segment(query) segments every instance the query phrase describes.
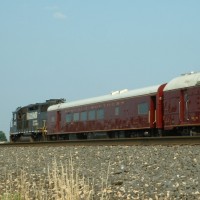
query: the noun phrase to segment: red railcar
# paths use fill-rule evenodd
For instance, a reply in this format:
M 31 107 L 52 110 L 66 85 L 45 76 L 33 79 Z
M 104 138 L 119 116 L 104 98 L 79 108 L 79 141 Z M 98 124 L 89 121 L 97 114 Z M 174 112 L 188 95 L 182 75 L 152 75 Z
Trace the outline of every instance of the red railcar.
M 149 135 L 147 136 L 160 135 L 192 135 L 200 133 L 200 73 L 189 73 L 176 78 L 165 84 L 136 90 L 128 91 L 127 90 L 115 92 L 109 95 L 83 100 L 60 104 L 49 107 L 48 111 L 47 126 L 48 133 L 47 135 L 48 139 L 74 139 L 78 138 L 115 137 L 131 137 Z
M 161 111 L 156 113 L 156 104 L 157 92 L 160 86 L 155 86 L 151 87 L 130 91 L 124 90 L 115 92 L 109 95 L 83 100 L 66 103 L 49 107 L 48 112 L 47 124 L 48 128 L 48 139 L 67 139 L 86 138 L 109 137 L 109 138 L 116 137 L 128 137 L 149 135 L 155 133 L 156 133 L 156 119 L 163 112 Z M 162 95 L 162 91 L 163 87 L 161 87 L 159 95 Z M 162 109 L 162 105 L 158 107 Z
M 172 80 L 165 86 L 164 91 L 164 117 L 163 115 L 164 123 L 164 129 L 167 135 L 171 133 L 178 135 L 189 135 L 196 134 L 200 132 L 200 73 L 188 73 L 190 74 L 185 74 Z

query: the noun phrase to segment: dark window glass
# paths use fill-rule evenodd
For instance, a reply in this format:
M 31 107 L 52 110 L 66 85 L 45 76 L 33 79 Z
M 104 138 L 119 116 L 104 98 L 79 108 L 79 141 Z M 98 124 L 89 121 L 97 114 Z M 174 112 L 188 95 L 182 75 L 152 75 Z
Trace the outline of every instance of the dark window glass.
M 95 110 L 91 110 L 90 112 L 89 110 L 88 120 L 95 120 L 95 112 L 96 114 Z
M 97 111 L 97 119 L 104 119 L 104 109 L 100 109 L 98 110 Z
M 187 101 L 189 100 L 189 98 L 188 94 L 185 94 L 184 96 L 184 100 Z
M 73 120 L 76 121 L 74 122 L 79 121 L 79 113 L 74 113 L 73 116 Z
M 118 116 L 120 111 L 119 107 L 115 107 L 115 115 Z
M 51 122 L 55 122 L 55 116 L 51 116 Z
M 149 110 L 149 108 L 148 103 L 140 103 L 142 104 L 138 104 L 138 114 L 143 115 L 148 114 Z
M 81 112 L 80 115 L 80 120 L 82 121 L 86 121 L 87 119 L 87 112 L 85 111 L 83 112 Z
M 67 113 L 66 118 L 66 122 L 69 123 L 72 121 L 72 114 L 71 113 Z

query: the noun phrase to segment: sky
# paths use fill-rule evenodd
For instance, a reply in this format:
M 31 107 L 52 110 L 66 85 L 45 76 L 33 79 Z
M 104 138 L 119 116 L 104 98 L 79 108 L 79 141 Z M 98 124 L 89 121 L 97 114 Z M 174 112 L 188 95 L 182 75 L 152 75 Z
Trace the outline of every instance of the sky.
M 194 71 L 200 71 L 200 0 L 194 0 L 124 0 L 55 0 L 20 0 L 16 1 L 6 0 L 0 0 L 0 90 L 1 94 L 0 105 L 0 130 L 5 132 L 8 138 L 12 113 L 17 107 L 37 103 L 41 103 L 53 98 L 64 98 L 68 101 L 76 100 L 105 95 L 117 90 L 127 89 L 131 90 L 165 83 L 182 74 Z

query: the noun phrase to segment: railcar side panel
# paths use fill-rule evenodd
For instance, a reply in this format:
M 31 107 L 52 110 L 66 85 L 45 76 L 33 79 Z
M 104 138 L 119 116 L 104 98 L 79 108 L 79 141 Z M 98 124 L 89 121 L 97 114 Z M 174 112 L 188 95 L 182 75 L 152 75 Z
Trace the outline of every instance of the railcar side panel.
M 164 119 L 165 129 L 168 130 L 173 129 L 180 130 L 186 132 L 186 127 L 188 131 L 188 133 L 197 127 L 200 126 L 200 89 L 198 85 L 197 87 L 185 88 L 177 90 L 170 91 L 166 91 L 164 94 Z
M 103 132 L 125 130 L 135 130 L 139 129 L 143 130 L 147 130 L 155 127 L 155 120 L 156 100 L 156 96 L 143 96 L 137 97 L 117 100 L 106 102 L 93 104 L 89 105 L 66 108 L 62 110 L 58 111 L 50 111 L 48 115 L 48 134 L 65 134 L 78 133 L 99 132 Z M 59 111 L 61 117 L 60 119 L 57 114 Z M 57 128 L 60 122 L 60 130 Z
M 187 93 L 185 93 L 184 100 L 184 111 L 185 109 L 184 116 L 184 120 L 185 124 L 191 125 L 195 125 L 200 126 L 200 87 L 193 87 L 195 88 L 188 89 Z
M 180 96 L 178 91 L 178 93 L 175 91 L 171 91 L 169 92 L 165 92 L 164 95 L 164 115 L 163 117 L 164 121 L 164 125 L 165 129 L 173 129 L 174 126 L 179 125 L 180 125 L 180 114 L 179 110 L 180 106 L 179 101 L 180 103 Z

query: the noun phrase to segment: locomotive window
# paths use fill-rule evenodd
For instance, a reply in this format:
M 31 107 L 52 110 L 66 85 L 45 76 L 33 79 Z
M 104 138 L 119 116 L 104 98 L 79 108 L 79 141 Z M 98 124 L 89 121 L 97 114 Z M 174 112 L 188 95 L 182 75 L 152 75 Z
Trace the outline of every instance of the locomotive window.
M 118 116 L 119 114 L 119 110 L 120 112 L 119 107 L 115 107 L 115 115 Z
M 67 113 L 66 118 L 66 122 L 69 123 L 72 121 L 72 114 L 71 113 Z
M 143 115 L 148 114 L 149 108 L 148 103 L 140 103 L 142 104 L 138 104 L 138 114 Z
M 95 120 L 95 110 L 91 110 L 89 111 L 88 120 Z
M 73 120 L 76 121 L 74 122 L 79 121 L 79 113 L 74 113 L 73 116 Z
M 87 112 L 85 111 L 83 112 L 81 112 L 80 115 L 80 120 L 82 121 L 86 121 L 87 119 Z
M 104 110 L 103 109 L 99 109 L 98 111 L 97 109 L 97 119 L 103 119 L 104 117 Z
M 38 106 L 36 105 L 33 106 L 28 108 L 29 111 L 33 111 L 38 110 Z
M 41 112 L 46 112 L 47 110 L 47 106 L 46 105 L 42 105 L 41 108 Z

